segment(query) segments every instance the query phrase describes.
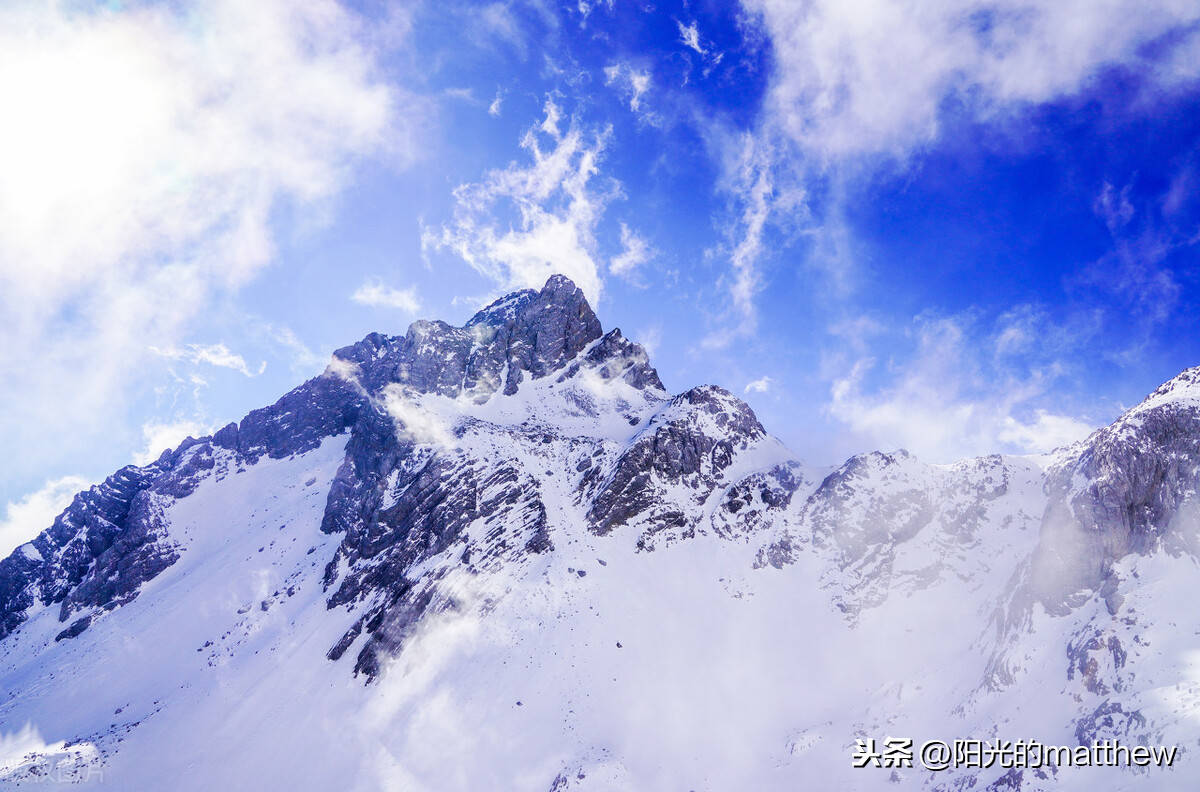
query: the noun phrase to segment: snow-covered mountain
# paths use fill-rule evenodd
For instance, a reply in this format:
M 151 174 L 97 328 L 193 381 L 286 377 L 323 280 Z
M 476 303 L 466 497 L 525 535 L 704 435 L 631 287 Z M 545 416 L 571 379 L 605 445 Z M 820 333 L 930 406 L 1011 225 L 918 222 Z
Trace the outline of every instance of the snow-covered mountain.
M 78 497 L 50 528 L 0 563 L 0 786 L 16 788 L 49 780 L 127 790 L 532 790 L 1061 789 L 1188 788 L 1200 782 L 1200 614 L 1187 594 L 1200 588 L 1200 367 L 1185 372 L 1087 441 L 1042 457 L 991 456 L 947 465 L 928 465 L 903 452 L 858 455 L 836 469 L 814 469 L 794 459 L 737 397 L 713 385 L 670 396 L 640 346 L 602 327 L 578 288 L 558 275 L 541 290 L 517 292 L 485 308 L 461 328 L 422 320 L 400 338 L 375 334 L 337 352 L 325 373 L 208 438 L 190 439 L 146 467 L 126 467 Z M 1128 745 L 1180 745 L 1172 768 L 925 769 L 852 767 L 857 739 L 1028 739 L 1065 746 L 1118 737 Z

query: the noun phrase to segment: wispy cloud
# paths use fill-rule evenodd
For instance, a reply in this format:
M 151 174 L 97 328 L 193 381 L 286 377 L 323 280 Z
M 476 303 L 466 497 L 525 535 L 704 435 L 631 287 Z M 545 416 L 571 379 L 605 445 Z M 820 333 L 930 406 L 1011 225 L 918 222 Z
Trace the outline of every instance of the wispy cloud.
M 634 231 L 633 232 L 626 223 L 620 222 L 620 235 L 622 250 L 620 254 L 611 260 L 609 268 L 614 275 L 626 277 L 633 277 L 640 267 L 648 262 L 654 256 L 654 251 L 646 240 Z
M 681 20 L 676 20 L 679 36 L 679 42 L 685 47 L 698 55 L 703 65 L 702 74 L 706 77 L 724 60 L 724 53 L 717 51 L 711 47 L 704 46 L 697 22 L 693 20 L 685 25 Z
M 263 373 L 267 364 L 263 360 L 257 371 L 251 371 L 244 358 L 231 350 L 223 343 L 209 345 L 189 344 L 183 347 L 171 347 L 163 349 L 151 346 L 147 349 L 162 357 L 175 360 L 180 360 L 195 364 L 205 364 L 236 371 L 248 377 Z
M 383 407 L 392 418 L 400 435 L 414 443 L 434 445 L 443 450 L 450 450 L 458 445 L 450 421 L 436 411 L 421 405 L 418 396 L 408 393 L 404 387 L 393 383 L 384 389 L 381 399 Z
M 651 82 L 651 76 L 648 70 L 640 70 L 628 64 L 620 63 L 608 66 L 604 70 L 606 85 L 614 87 L 627 97 L 630 110 L 644 120 L 655 121 L 654 116 L 645 109 L 643 99 L 649 90 Z
M 676 20 L 676 24 L 679 32 L 679 41 L 686 47 L 701 55 L 707 54 L 707 50 L 702 46 L 697 23 L 693 21 L 685 25 L 682 21 Z
M 291 369 L 308 372 L 320 370 L 327 362 L 328 356 L 314 351 L 290 327 L 264 322 L 256 330 L 287 352 Z
M 559 271 L 571 278 L 595 301 L 602 293 L 602 270 L 595 230 L 607 204 L 620 192 L 618 182 L 600 178 L 599 165 L 611 133 L 608 128 L 586 132 L 572 118 L 563 130 L 564 116 L 555 101 L 546 100 L 543 119 L 525 134 L 520 146 L 532 157 L 532 164 L 490 171 L 481 182 L 462 185 L 455 190 L 455 220 L 436 231 L 427 228 L 422 240 L 423 249 L 448 249 L 502 288 L 540 287 L 550 275 Z M 506 227 L 501 221 L 505 211 L 516 210 L 516 222 Z
M 399 289 L 386 286 L 378 281 L 369 281 L 362 285 L 351 295 L 351 299 L 357 303 L 373 307 L 392 308 L 411 314 L 415 314 L 421 310 L 421 304 L 414 287 Z
M 771 223 L 793 225 L 807 215 L 806 193 L 791 171 L 781 167 L 774 143 L 764 137 L 749 132 L 722 143 L 724 174 L 722 188 L 731 201 L 731 210 L 726 227 L 729 244 L 730 276 L 725 282 L 733 311 L 722 319 L 722 327 L 706 335 L 701 345 L 712 350 L 724 348 L 737 339 L 753 335 L 757 329 L 758 317 L 756 298 L 763 286 L 762 265 L 766 252 L 765 238 Z
M 588 17 L 594 9 L 602 6 L 611 12 L 615 0 L 578 0 L 577 9 L 585 24 Z
M 1134 214 L 1134 208 L 1130 200 L 1131 183 L 1118 190 L 1110 183 L 1106 181 L 1093 204 L 1093 211 L 1102 218 L 1111 233 L 1115 233 L 1130 222 Z
M 1130 363 L 1138 358 L 1156 331 L 1172 318 L 1181 305 L 1185 279 L 1167 262 L 1179 250 L 1193 247 L 1200 241 L 1194 228 L 1176 229 L 1166 216 L 1174 185 L 1159 199 L 1136 203 L 1131 196 L 1132 183 L 1118 189 L 1105 181 L 1091 208 L 1105 224 L 1111 238 L 1111 248 L 1096 260 L 1088 263 L 1067 280 L 1068 287 L 1082 303 L 1080 310 L 1104 313 L 1109 322 L 1123 326 L 1122 342 L 1106 350 L 1108 357 L 1121 363 Z M 1163 215 L 1155 215 L 1155 205 L 1163 207 Z
M 656 354 L 662 343 L 663 336 L 663 332 L 661 324 L 655 324 L 639 330 L 633 338 L 645 349 L 647 354 L 652 360 Z

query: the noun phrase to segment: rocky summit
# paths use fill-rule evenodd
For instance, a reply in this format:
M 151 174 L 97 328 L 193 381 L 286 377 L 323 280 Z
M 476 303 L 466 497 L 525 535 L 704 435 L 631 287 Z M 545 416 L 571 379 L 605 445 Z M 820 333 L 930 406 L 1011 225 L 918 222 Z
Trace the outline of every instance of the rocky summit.
M 211 436 L 189 439 L 147 466 L 123 468 L 77 497 L 45 531 L 0 562 L 0 777 L 6 789 L 57 781 L 108 789 L 703 790 L 1187 788 L 1200 782 L 1200 617 L 1190 603 L 1200 579 L 1200 369 L 1189 369 L 1084 442 L 1040 456 L 992 456 L 932 466 L 901 450 L 865 453 L 827 470 L 795 460 L 740 399 L 714 385 L 669 394 L 642 347 L 601 323 L 578 287 L 557 275 L 540 290 L 518 291 L 483 308 L 463 326 L 419 320 L 402 337 L 375 333 L 336 352 L 325 372 Z M 860 739 L 1003 739 L 1072 746 L 1101 740 L 1179 747 L 1171 767 L 1128 768 L 853 766 Z

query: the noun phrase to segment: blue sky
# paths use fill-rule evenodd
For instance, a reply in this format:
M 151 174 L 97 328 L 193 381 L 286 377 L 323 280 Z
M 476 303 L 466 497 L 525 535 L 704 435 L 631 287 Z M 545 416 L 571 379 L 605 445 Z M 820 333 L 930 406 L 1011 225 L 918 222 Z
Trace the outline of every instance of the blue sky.
M 4 534 L 14 536 L 39 525 L 73 490 L 182 439 L 237 419 L 323 369 L 330 351 L 374 330 L 398 334 L 421 316 L 462 322 L 487 299 L 563 271 L 587 290 L 603 322 L 646 344 L 669 390 L 716 382 L 747 398 L 766 425 L 804 459 L 828 465 L 864 449 L 904 447 L 933 462 L 989 452 L 1034 453 L 1080 437 L 1200 358 L 1196 313 L 1200 219 L 1200 6 L 1190 2 L 1061 2 L 934 0 L 916 6 L 885 0 L 736 3 L 512 0 L 491 3 L 185 2 L 9 2 L 0 13 L 0 173 L 0 353 L 3 359 L 0 482 Z

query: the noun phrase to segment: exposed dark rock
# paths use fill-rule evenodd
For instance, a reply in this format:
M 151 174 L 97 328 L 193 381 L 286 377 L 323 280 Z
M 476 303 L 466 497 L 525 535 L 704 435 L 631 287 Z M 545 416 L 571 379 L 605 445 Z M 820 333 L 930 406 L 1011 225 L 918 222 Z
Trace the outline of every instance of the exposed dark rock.
M 135 598 L 142 584 L 153 578 L 177 560 L 178 554 L 169 541 L 161 507 L 150 490 L 142 490 L 134 496 L 122 530 L 107 549 L 97 555 L 87 574 L 63 601 L 59 620 L 65 620 L 72 611 L 91 606 L 110 608 L 118 606 Z
M 604 380 L 620 378 L 637 389 L 651 388 L 660 391 L 665 390 L 655 369 L 650 366 L 648 355 L 641 346 L 624 338 L 619 329 L 614 329 L 600 339 L 584 356 L 582 361 L 574 364 L 560 377 L 560 381 L 574 375 L 585 365 L 593 367 Z
M 475 494 L 460 496 L 434 486 L 430 477 L 447 469 L 448 461 L 435 461 L 428 471 L 408 470 L 416 479 L 401 484 L 410 497 L 375 521 L 384 478 L 412 452 L 412 445 L 398 438 L 395 424 L 374 401 L 387 386 L 399 385 L 423 392 L 455 396 L 465 392 L 482 401 L 501 388 L 511 394 L 525 378 L 537 379 L 564 368 L 591 346 L 583 360 L 606 377 L 620 377 L 636 387 L 662 388 L 642 349 L 614 331 L 605 336 L 582 292 L 563 276 L 554 276 L 541 291 L 526 290 L 493 302 L 459 329 L 440 322 L 415 322 L 403 338 L 373 334 L 337 352 L 334 365 L 265 408 L 250 412 L 239 424 L 228 424 L 210 438 L 189 439 L 148 466 L 123 468 L 100 485 L 78 495 L 70 507 L 32 545 L 36 552 L 17 551 L 0 562 L 0 639 L 16 629 L 35 600 L 61 605 L 61 618 L 84 606 L 115 607 L 135 597 L 141 586 L 179 558 L 164 529 L 161 504 L 153 498 L 185 498 L 213 470 L 216 453 L 235 452 L 237 465 L 252 464 L 263 456 L 281 458 L 313 450 L 324 439 L 352 430 L 345 461 L 329 492 L 323 530 L 348 534 L 343 553 L 368 559 L 399 540 L 428 553 L 452 540 L 476 511 Z M 541 553 L 554 547 L 534 505 L 530 513 L 528 550 Z M 400 568 L 389 574 L 385 563 L 373 575 L 398 578 L 402 560 L 392 559 Z M 443 508 L 421 497 L 445 499 Z
M 386 473 L 369 477 L 373 484 L 361 487 L 350 501 L 339 501 L 338 510 L 351 510 L 359 517 L 345 523 L 345 537 L 326 568 L 325 583 L 332 591 L 327 603 L 331 608 L 363 601 L 374 602 L 379 609 L 377 617 L 362 624 L 360 629 L 369 636 L 355 667 L 370 678 L 378 672 L 380 647 L 398 647 L 407 635 L 407 620 L 418 618 L 435 598 L 433 590 L 414 590 L 408 571 L 465 538 L 466 528 L 478 520 L 493 528 L 462 552 L 460 562 L 468 566 L 491 562 L 519 547 L 530 554 L 553 550 L 546 522 L 546 514 L 536 483 L 514 466 L 503 464 L 488 468 L 481 461 L 463 458 L 451 453 L 425 453 L 391 456 L 396 466 Z M 340 655 L 354 638 L 348 634 L 329 653 Z M 386 488 L 391 505 L 382 506 Z
M 238 450 L 250 464 L 264 454 L 272 458 L 282 458 L 314 449 L 324 438 L 340 434 L 355 423 L 367 400 L 352 383 L 330 371 L 295 388 L 270 407 L 252 411 L 241 422 L 236 433 Z M 228 443 L 232 435 L 226 427 L 224 441 Z
M 80 618 L 74 622 L 67 628 L 57 634 L 54 640 L 58 642 L 63 640 L 75 638 L 83 632 L 90 626 L 92 616 L 88 615 Z
M 419 592 L 409 587 L 384 610 L 380 611 L 380 619 L 376 625 L 369 625 L 370 635 L 357 657 L 354 670 L 356 674 L 364 674 L 369 682 L 380 674 L 384 659 L 397 653 L 415 630 L 418 620 L 432 608 L 435 598 L 434 590 L 430 587 L 423 588 Z M 453 603 L 444 601 L 440 607 L 452 607 Z
M 1095 433 L 1050 474 L 1046 485 L 1050 498 L 1043 520 L 1041 541 L 1032 572 L 1034 595 L 1053 613 L 1064 613 L 1070 606 L 1070 596 L 1081 589 L 1100 590 L 1110 575 L 1112 563 L 1131 553 L 1146 553 L 1163 546 L 1174 551 L 1198 552 L 1194 531 L 1176 532 L 1171 528 L 1187 497 L 1194 495 L 1200 482 L 1200 409 L 1194 399 L 1170 400 L 1171 393 L 1187 388 L 1200 388 L 1200 367 L 1187 370 L 1152 393 L 1143 404 Z M 1120 604 L 1112 599 L 1111 585 L 1107 605 L 1113 612 Z
M 1148 745 L 1154 742 L 1152 736 L 1146 732 L 1147 720 L 1138 710 L 1126 711 L 1119 702 L 1105 701 L 1092 712 L 1077 722 L 1075 734 L 1078 745 L 1091 745 L 1096 741 L 1102 739 L 1119 739 L 1128 744 Z
M 649 532 L 687 525 L 688 519 L 661 497 L 664 486 L 681 485 L 697 491 L 697 499 L 712 491 L 724 470 L 731 463 L 733 450 L 744 448 L 766 435 L 750 407 L 725 390 L 712 386 L 702 386 L 675 397 L 664 410 L 647 424 L 621 456 L 593 500 L 588 516 L 590 526 L 595 533 L 605 534 L 637 517 L 646 521 Z
M 1096 629 L 1082 636 L 1077 636 L 1069 642 L 1066 649 L 1068 660 L 1067 678 L 1072 681 L 1077 677 L 1081 680 L 1088 691 L 1100 695 L 1106 695 L 1111 692 L 1121 692 L 1123 686 L 1120 676 L 1116 675 L 1107 679 L 1101 675 L 1101 668 L 1110 667 L 1116 672 L 1125 666 L 1127 653 L 1119 637 L 1114 634 L 1107 635 Z
M 493 302 L 459 329 L 439 321 L 416 321 L 402 338 L 372 333 L 356 344 L 335 351 L 335 358 L 355 366 L 357 381 L 372 395 L 391 385 L 401 385 L 419 392 L 454 397 L 464 393 L 478 401 L 486 401 L 498 388 L 511 395 L 527 377 L 535 380 L 563 368 L 601 336 L 601 325 L 580 290 L 564 276 L 552 276 L 541 291 L 523 290 Z M 655 372 L 650 368 L 643 349 L 623 339 L 616 330 L 592 349 L 586 359 L 592 365 L 604 365 L 609 376 L 621 376 L 637 387 L 662 387 Z
M 68 508 L 55 520 L 54 524 L 31 542 L 36 560 L 20 548 L 0 563 L 0 638 L 9 634 L 25 620 L 24 612 L 38 600 L 48 604 L 61 604 L 74 589 L 93 574 L 93 564 L 102 556 L 111 559 L 120 554 L 123 544 L 115 552 L 109 552 L 130 521 L 131 508 L 136 497 L 149 487 L 171 461 L 171 455 L 165 455 L 159 461 L 142 468 L 131 466 L 123 468 L 100 484 L 76 495 Z M 133 511 L 135 523 L 145 515 L 141 508 Z M 71 610 L 67 607 L 62 618 Z

